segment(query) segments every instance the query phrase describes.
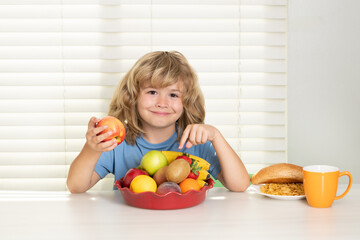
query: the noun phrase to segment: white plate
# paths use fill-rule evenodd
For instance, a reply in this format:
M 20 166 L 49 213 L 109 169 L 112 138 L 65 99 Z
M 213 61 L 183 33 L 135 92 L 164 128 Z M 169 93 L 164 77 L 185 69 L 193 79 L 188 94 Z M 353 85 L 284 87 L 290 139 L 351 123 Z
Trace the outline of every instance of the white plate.
M 305 197 L 305 195 L 291 196 L 284 196 L 276 195 L 266 194 L 262 192 L 261 193 L 260 187 L 264 185 L 265 184 L 256 185 L 252 184 L 248 189 L 249 191 L 272 198 L 282 200 L 295 200 L 304 199 Z

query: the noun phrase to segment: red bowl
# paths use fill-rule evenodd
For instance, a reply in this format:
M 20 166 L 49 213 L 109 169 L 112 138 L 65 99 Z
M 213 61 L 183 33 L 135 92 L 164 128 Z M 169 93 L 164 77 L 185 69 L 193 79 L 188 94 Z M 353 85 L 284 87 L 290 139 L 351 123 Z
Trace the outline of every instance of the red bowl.
M 126 187 L 122 187 L 122 178 L 115 182 L 115 186 L 119 189 L 126 203 L 132 206 L 140 208 L 160 210 L 178 209 L 191 207 L 199 204 L 204 201 L 206 196 L 207 190 L 212 188 L 214 184 L 214 180 L 211 179 L 207 180 L 208 186 L 202 187 L 199 191 L 191 190 L 183 194 L 175 192 L 170 192 L 164 195 L 160 195 L 156 193 L 151 192 L 135 193 L 131 191 Z

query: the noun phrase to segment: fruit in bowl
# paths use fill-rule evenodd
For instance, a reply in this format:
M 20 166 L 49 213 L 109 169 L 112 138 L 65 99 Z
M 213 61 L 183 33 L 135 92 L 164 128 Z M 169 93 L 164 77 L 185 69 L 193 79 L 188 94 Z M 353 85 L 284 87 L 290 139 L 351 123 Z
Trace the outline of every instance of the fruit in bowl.
M 132 168 L 128 170 L 123 179 L 122 184 L 123 187 L 130 187 L 130 183 L 132 182 L 134 178 L 140 175 L 145 175 L 149 176 L 149 175 L 146 171 L 135 168 Z
M 176 159 L 169 165 L 167 170 L 166 173 L 166 178 L 167 180 L 172 182 L 179 183 L 185 179 L 186 179 L 189 174 L 191 169 L 189 164 L 186 160 L 182 159 Z
M 201 203 L 205 200 L 207 191 L 212 188 L 214 184 L 214 180 L 210 178 L 207 182 L 207 184 L 198 191 L 191 190 L 185 193 L 179 193 L 174 191 L 161 195 L 157 193 L 148 191 L 147 192 L 135 193 L 128 188 L 121 186 L 121 178 L 115 182 L 115 185 L 119 190 L 124 200 L 128 205 L 139 208 L 159 210 L 164 210 L 179 209 L 191 207 L 195 206 Z
M 156 192 L 157 188 L 157 185 L 154 179 L 147 175 L 139 175 L 134 178 L 130 185 L 130 190 L 134 192 L 134 193 L 151 192 Z
M 168 161 L 164 154 L 161 151 L 153 150 L 145 154 L 142 158 L 140 165 L 141 168 L 148 172 L 150 176 L 153 176 L 157 170 L 158 170 L 163 167 L 168 165 Z
M 195 206 L 205 200 L 207 190 L 213 187 L 215 181 L 210 178 L 208 171 L 210 164 L 206 161 L 198 157 L 186 154 L 189 159 L 184 159 L 184 157 L 180 157 L 177 160 L 176 157 L 186 155 L 183 153 L 165 151 L 166 163 L 155 158 L 151 158 L 149 167 L 143 163 L 146 153 L 136 171 L 132 168 L 125 182 L 128 182 L 134 175 L 139 174 L 130 181 L 130 187 L 125 187 L 124 182 L 125 176 L 115 182 L 115 186 L 119 189 L 126 203 L 135 207 L 150 209 L 177 209 Z M 196 171 L 196 180 L 189 177 L 191 171 Z M 165 153 L 162 151 L 150 151 L 157 156 L 162 156 L 158 153 Z M 176 179 L 167 176 L 174 174 Z M 139 171 L 141 169 L 149 175 Z
M 185 193 L 191 190 L 197 190 L 197 191 L 201 189 L 201 187 L 198 181 L 192 178 L 187 178 L 178 184 L 180 188 L 182 193 Z
M 179 185 L 173 182 L 164 182 L 158 186 L 156 193 L 160 195 L 164 195 L 170 192 L 174 192 L 181 193 L 181 190 Z
M 157 171 L 155 173 L 153 176 L 154 180 L 155 180 L 158 186 L 163 183 L 167 181 L 166 176 L 166 174 L 168 166 L 165 166 L 161 168 Z

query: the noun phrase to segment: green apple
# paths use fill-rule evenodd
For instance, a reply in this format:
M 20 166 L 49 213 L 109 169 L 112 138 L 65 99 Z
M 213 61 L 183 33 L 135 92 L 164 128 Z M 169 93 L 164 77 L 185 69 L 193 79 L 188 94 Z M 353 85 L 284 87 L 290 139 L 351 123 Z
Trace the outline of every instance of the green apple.
M 140 167 L 148 172 L 150 176 L 154 175 L 157 170 L 163 167 L 168 165 L 168 163 L 167 159 L 163 153 L 159 151 L 155 150 L 151 150 L 153 151 L 150 151 L 143 156 L 140 165 Z

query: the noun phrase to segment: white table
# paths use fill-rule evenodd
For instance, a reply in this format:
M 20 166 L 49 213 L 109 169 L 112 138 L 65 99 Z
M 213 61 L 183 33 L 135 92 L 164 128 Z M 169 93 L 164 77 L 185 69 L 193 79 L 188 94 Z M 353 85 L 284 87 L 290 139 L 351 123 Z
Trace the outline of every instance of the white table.
M 216 188 L 210 189 L 204 202 L 194 207 L 177 210 L 151 210 L 135 208 L 125 204 L 119 191 L 95 192 L 80 194 L 71 194 L 67 192 L 22 192 L 0 191 L 0 240 L 17 239 L 31 239 L 42 240 L 60 239 L 64 240 L 73 239 L 95 239 L 99 240 L 112 239 L 169 239 L 173 240 L 180 239 L 215 239 L 219 240 L 238 239 L 360 239 L 360 184 L 355 184 L 350 191 L 343 199 L 335 201 L 332 207 L 324 209 L 311 208 L 304 199 L 291 201 L 277 200 L 249 192 L 241 193 L 230 192 L 224 188 Z M 340 191 L 345 186 L 340 186 Z

